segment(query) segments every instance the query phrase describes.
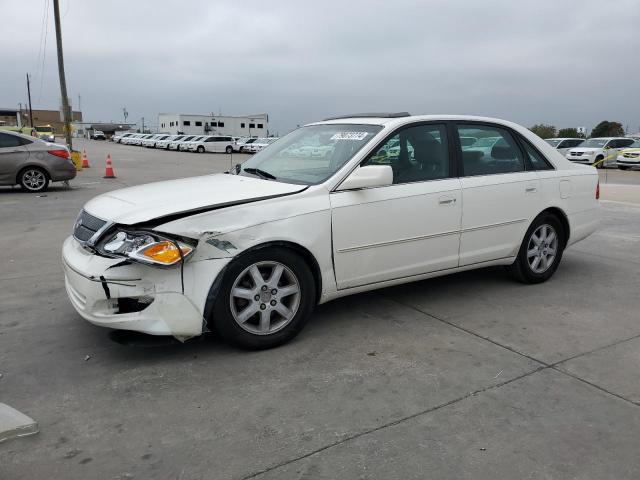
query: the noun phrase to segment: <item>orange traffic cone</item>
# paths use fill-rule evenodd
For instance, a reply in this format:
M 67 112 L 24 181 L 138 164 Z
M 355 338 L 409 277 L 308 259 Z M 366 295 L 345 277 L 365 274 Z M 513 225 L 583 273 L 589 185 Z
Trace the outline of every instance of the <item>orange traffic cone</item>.
M 82 160 L 82 168 L 90 168 L 90 166 L 87 155 L 86 154 L 86 149 L 83 149 Z
M 116 178 L 113 167 L 112 166 L 112 162 L 110 154 L 108 154 L 106 160 L 106 165 L 105 174 L 103 178 Z

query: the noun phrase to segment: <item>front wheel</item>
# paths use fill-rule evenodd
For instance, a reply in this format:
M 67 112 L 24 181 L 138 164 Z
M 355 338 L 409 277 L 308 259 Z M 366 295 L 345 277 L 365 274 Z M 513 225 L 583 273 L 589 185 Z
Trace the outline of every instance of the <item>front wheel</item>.
M 302 257 L 292 250 L 270 247 L 251 252 L 237 259 L 227 269 L 213 310 L 212 327 L 228 342 L 244 349 L 262 349 L 271 348 L 287 342 L 297 335 L 306 324 L 314 308 L 316 295 L 315 281 L 309 267 Z
M 29 192 L 43 192 L 48 188 L 49 178 L 47 174 L 43 169 L 36 167 L 28 167 L 21 171 L 18 177 L 18 181 L 22 189 Z
M 597 157 L 594 163 L 594 164 L 596 167 L 597 168 L 604 168 L 604 157 L 600 157 L 602 156 L 598 157 Z
M 619 166 L 617 167 L 621 170 L 627 170 L 630 168 L 627 166 Z
M 562 225 L 555 215 L 547 213 L 543 213 L 534 220 L 526 233 L 514 263 L 508 267 L 509 271 L 514 278 L 523 283 L 540 283 L 549 279 L 554 273 L 558 267 L 565 247 L 565 233 Z
M 204 153 L 205 149 L 203 146 L 198 146 L 197 148 L 197 152 L 200 153 Z

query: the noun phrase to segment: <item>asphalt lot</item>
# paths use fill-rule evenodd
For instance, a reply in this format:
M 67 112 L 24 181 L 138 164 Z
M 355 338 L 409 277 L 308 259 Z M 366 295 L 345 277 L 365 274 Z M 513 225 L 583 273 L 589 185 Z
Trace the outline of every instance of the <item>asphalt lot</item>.
M 89 325 L 77 315 L 67 300 L 60 263 L 60 248 L 84 202 L 98 194 L 124 186 L 225 170 L 246 156 L 165 152 L 79 139 L 77 147 L 86 148 L 93 168 L 81 172 L 68 189 L 57 183 L 44 197 L 21 193 L 19 189 L 0 188 L 0 365 L 0 400 L 38 420 L 41 431 L 37 435 L 0 443 L 0 479 L 300 479 L 411 479 L 416 478 L 511 479 L 640 479 L 640 230 L 640 172 L 601 171 L 604 215 L 601 231 L 567 250 L 557 274 L 544 285 L 526 286 L 512 282 L 500 268 L 458 274 L 341 299 L 319 307 L 309 325 L 293 342 L 277 349 L 260 352 L 237 351 L 214 338 L 159 347 L 124 346 L 111 341 L 107 330 Z M 118 179 L 103 179 L 105 153 L 110 152 Z

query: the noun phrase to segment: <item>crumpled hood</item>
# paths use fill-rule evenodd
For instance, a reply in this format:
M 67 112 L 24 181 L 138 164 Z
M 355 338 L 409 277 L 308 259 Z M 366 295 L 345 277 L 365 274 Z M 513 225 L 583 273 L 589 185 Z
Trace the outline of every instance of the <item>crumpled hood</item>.
M 103 219 L 126 225 L 130 225 L 179 214 L 198 213 L 208 208 L 214 208 L 300 192 L 307 186 L 278 182 L 228 174 L 215 174 L 205 176 L 195 177 L 152 183 L 113 191 L 96 197 L 88 202 L 84 208 L 88 213 Z

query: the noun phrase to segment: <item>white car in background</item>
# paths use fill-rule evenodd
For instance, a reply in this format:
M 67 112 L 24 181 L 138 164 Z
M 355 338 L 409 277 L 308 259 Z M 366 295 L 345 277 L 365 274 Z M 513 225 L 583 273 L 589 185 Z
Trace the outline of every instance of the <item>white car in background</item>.
M 619 169 L 624 170 L 640 168 L 640 138 L 626 148 L 620 151 L 616 160 L 616 163 Z
M 201 135 L 199 136 L 194 136 L 191 140 L 187 141 L 180 142 L 178 145 L 177 150 L 186 151 L 191 151 L 191 149 L 192 145 L 203 139 L 207 138 L 207 136 L 205 135 Z
M 142 134 L 138 136 L 133 138 L 132 139 L 129 143 L 130 145 L 141 146 L 144 141 L 152 136 L 152 134 Z
M 178 141 L 186 136 L 184 135 L 169 135 L 164 139 L 157 142 L 156 143 L 156 148 L 159 149 L 169 149 L 169 143 L 173 141 Z
M 544 140 L 548 143 L 553 147 L 560 153 L 566 156 L 566 155 L 570 149 L 580 146 L 585 140 L 580 138 L 552 138 Z
M 103 131 L 95 130 L 94 130 L 92 135 L 92 139 L 97 140 L 106 140 L 106 137 Z
M 121 143 L 123 139 L 127 138 L 135 134 L 131 133 L 128 133 L 118 132 L 117 133 L 116 132 L 112 138 L 112 141 L 116 143 Z
M 566 156 L 567 159 L 573 162 L 589 164 L 602 168 L 609 166 L 615 166 L 618 152 L 634 143 L 633 139 L 621 137 L 603 137 L 599 138 L 591 138 L 586 140 L 577 148 L 570 149 Z
M 207 152 L 216 153 L 225 153 L 229 154 L 233 152 L 234 140 L 229 136 L 209 136 L 196 142 L 192 142 L 189 146 L 189 150 L 201 153 Z
M 172 141 L 168 144 L 168 149 L 171 150 L 180 150 L 179 146 L 197 137 L 194 135 L 183 135 L 181 139 Z
M 120 144 L 131 145 L 133 141 L 140 137 L 143 134 L 135 133 L 125 137 L 120 138 Z
M 158 142 L 162 141 L 170 137 L 166 134 L 159 134 L 161 135 L 156 135 L 148 139 L 147 139 L 143 142 L 143 146 L 150 148 L 157 148 L 157 146 Z
M 265 148 L 272 143 L 279 139 L 275 137 L 267 137 L 265 138 L 259 138 L 255 141 L 245 147 L 248 152 L 254 153 L 258 152 Z
M 62 251 L 66 288 L 70 301 L 81 316 L 95 325 L 187 339 L 211 330 L 229 342 L 244 348 L 268 348 L 287 342 L 302 330 L 316 305 L 351 294 L 477 268 L 502 265 L 521 283 L 546 282 L 558 268 L 564 249 L 588 236 L 597 228 L 600 213 L 597 169 L 568 161 L 528 129 L 508 121 L 470 116 L 411 116 L 402 113 L 338 117 L 299 128 L 225 174 L 177 179 L 111 191 L 86 202 Z M 487 157 L 481 149 L 460 149 L 456 137 L 500 137 Z M 312 143 L 332 148 L 329 158 L 295 157 L 283 154 Z M 378 164 L 378 152 L 400 142 L 400 156 Z
M 245 138 L 245 139 L 237 141 L 236 144 L 236 151 L 242 153 L 247 153 L 251 144 L 258 140 L 257 138 Z

